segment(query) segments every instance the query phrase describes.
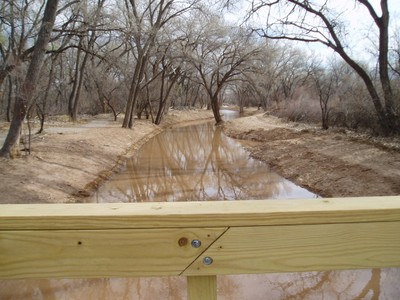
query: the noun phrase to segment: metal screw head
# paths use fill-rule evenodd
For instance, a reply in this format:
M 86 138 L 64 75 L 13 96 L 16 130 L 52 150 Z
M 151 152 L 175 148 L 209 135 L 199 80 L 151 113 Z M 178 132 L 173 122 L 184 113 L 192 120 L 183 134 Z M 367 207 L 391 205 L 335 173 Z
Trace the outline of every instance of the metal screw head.
M 203 264 L 206 265 L 211 265 L 213 263 L 213 259 L 210 257 L 207 256 L 203 258 Z
M 197 248 L 199 248 L 201 245 L 201 241 L 197 239 L 193 239 L 191 243 L 192 247 Z

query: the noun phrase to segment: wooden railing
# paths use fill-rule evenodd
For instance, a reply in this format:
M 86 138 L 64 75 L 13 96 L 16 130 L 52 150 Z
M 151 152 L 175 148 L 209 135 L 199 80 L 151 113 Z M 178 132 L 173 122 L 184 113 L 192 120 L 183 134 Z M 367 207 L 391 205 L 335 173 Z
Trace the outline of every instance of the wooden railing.
M 181 275 L 188 276 L 188 299 L 216 299 L 216 274 L 238 274 L 372 268 L 400 266 L 400 196 L 384 197 L 296 200 L 241 201 L 110 204 L 60 204 L 0 205 L 0 279 L 43 278 L 83 278 Z

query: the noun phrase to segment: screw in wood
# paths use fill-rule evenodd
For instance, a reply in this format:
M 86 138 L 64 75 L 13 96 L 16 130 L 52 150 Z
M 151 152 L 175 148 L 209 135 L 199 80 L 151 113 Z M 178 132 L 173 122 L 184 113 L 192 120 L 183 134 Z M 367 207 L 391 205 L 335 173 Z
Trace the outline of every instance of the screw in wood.
M 199 248 L 201 245 L 201 241 L 197 239 L 193 239 L 191 243 L 192 247 L 197 248 Z
M 213 263 L 213 259 L 210 257 L 207 256 L 203 258 L 203 264 L 206 265 L 211 265 Z

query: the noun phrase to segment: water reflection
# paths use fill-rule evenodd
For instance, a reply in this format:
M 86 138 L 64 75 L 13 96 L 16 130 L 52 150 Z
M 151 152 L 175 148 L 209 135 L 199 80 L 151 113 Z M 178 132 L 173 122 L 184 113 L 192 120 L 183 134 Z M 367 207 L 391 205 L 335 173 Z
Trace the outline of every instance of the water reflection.
M 302 273 L 255 275 L 218 276 L 218 300 L 287 300 L 292 299 L 300 300 L 339 299 L 343 300 L 358 299 L 371 299 L 394 300 L 400 299 L 399 269 L 393 268 L 353 271 L 310 272 Z M 21 300 L 63 299 L 74 300 L 89 299 L 104 300 L 113 299 L 136 300 L 186 300 L 186 282 L 184 277 L 162 277 L 160 278 L 128 278 L 57 280 L 28 280 L 0 281 L 0 299 Z
M 299 187 L 270 171 L 265 163 L 252 159 L 238 142 L 224 135 L 220 128 L 216 128 L 211 122 L 207 123 L 171 129 L 158 135 L 145 144 L 135 156 L 127 162 L 126 168 L 101 187 L 95 196 L 95 201 L 102 202 L 182 201 L 203 200 L 267 199 L 272 198 L 311 198 L 316 196 L 305 189 Z

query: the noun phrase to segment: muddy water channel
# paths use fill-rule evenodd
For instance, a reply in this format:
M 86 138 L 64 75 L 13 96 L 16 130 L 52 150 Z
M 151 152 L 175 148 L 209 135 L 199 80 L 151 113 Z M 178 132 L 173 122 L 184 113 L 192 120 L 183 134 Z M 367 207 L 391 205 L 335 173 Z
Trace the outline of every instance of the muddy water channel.
M 265 163 L 250 158 L 240 143 L 224 135 L 221 129 L 214 126 L 212 121 L 189 126 L 172 128 L 156 136 L 144 145 L 134 157 L 128 161 L 124 170 L 102 186 L 94 197 L 96 202 L 132 202 L 165 201 L 219 200 L 289 198 L 312 198 L 317 196 L 272 172 Z M 230 118 L 235 117 L 236 112 L 224 111 L 224 116 Z
M 135 157 L 128 161 L 125 169 L 105 184 L 93 198 L 93 202 L 126 202 L 257 199 L 282 198 L 313 198 L 317 196 L 299 187 L 270 171 L 266 164 L 250 159 L 240 143 L 227 137 L 209 122 L 190 126 L 173 128 L 160 134 L 148 142 Z M 283 274 L 218 276 L 218 300 L 229 300 L 334 299 L 400 299 L 399 269 L 366 270 L 315 272 Z M 148 300 L 186 300 L 186 280 L 182 277 L 143 278 L 84 279 L 80 280 L 25 280 L 0 282 L 0 299 L 94 299 L 98 300 L 119 299 Z

